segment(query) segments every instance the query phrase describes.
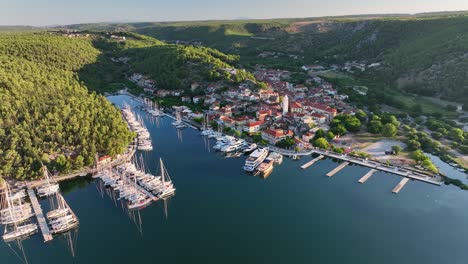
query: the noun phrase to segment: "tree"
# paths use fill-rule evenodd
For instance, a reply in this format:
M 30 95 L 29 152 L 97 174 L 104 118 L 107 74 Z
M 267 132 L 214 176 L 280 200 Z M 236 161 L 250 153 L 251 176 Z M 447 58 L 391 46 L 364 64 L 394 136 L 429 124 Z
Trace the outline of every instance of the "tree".
M 395 154 L 399 154 L 402 150 L 401 146 L 397 145 L 393 146 L 392 145 L 392 149 Z
M 317 139 L 314 142 L 314 146 L 322 149 L 328 149 L 330 148 L 330 144 L 328 142 L 325 138 L 322 137 Z
M 423 161 L 429 158 L 426 156 L 425 155 L 421 150 L 414 150 L 416 151 L 412 152 L 411 156 L 414 160 L 419 161 Z
M 335 134 L 334 136 L 333 132 L 329 131 L 328 133 L 327 131 L 326 138 L 329 140 L 333 140 L 335 138 Z
M 413 139 L 414 140 L 409 140 L 407 144 L 407 146 L 408 150 L 413 151 L 417 150 L 421 148 L 421 144 L 417 141 Z
M 453 140 L 457 142 L 463 142 L 464 138 L 463 130 L 458 128 L 452 128 L 449 133 L 449 137 Z
M 383 126 L 381 121 L 379 120 L 373 120 L 368 124 L 367 129 L 367 131 L 373 134 L 380 134 L 382 131 Z
M 276 146 L 282 148 L 290 148 L 295 145 L 295 143 L 294 139 L 290 138 L 285 138 L 287 139 L 284 139 L 276 143 Z
M 346 129 L 351 132 L 359 132 L 361 127 L 361 122 L 357 117 L 349 115 L 345 118 L 345 122 L 344 124 Z
M 365 122 L 367 118 L 367 114 L 364 111 L 360 110 L 356 112 L 355 115 L 361 122 Z
M 346 134 L 347 131 L 344 125 L 342 124 L 338 124 L 337 126 L 333 127 L 332 127 L 330 131 L 336 135 L 342 135 Z
M 443 137 L 443 134 L 439 132 L 435 132 L 431 133 L 431 136 L 435 139 L 439 139 Z
M 397 128 L 394 124 L 388 123 L 389 124 L 385 124 L 382 129 L 382 134 L 386 137 L 394 137 L 397 133 L 398 132 Z
M 318 129 L 315 133 L 314 138 L 314 140 L 320 138 L 322 138 L 326 136 L 326 132 L 322 129 Z

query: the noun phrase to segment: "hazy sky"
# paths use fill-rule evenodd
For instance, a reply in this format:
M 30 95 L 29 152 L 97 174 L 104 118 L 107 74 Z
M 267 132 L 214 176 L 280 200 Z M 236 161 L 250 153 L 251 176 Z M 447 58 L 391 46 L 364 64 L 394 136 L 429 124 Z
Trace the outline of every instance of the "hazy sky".
M 132 0 L 0 0 L 0 25 L 47 25 L 115 21 L 163 21 L 186 20 L 228 19 L 243 18 L 269 18 L 292 17 L 309 17 L 339 15 L 380 13 L 412 13 L 437 11 L 468 10 L 468 0 L 271 0 L 267 1 L 259 0 Z

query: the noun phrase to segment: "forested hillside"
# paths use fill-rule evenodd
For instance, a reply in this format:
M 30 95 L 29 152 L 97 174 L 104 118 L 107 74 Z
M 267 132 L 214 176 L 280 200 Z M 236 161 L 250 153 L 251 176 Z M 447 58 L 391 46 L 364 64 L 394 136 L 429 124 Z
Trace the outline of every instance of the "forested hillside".
M 113 39 L 101 33 L 93 33 L 97 36 L 92 43 L 103 52 L 96 63 L 88 65 L 80 70 L 80 77 L 92 90 L 107 91 L 115 91 L 129 85 L 128 77 L 134 73 L 141 73 L 156 81 L 156 86 L 161 89 L 189 89 L 193 82 L 204 83 L 214 81 L 224 81 L 228 83 L 238 83 L 247 79 L 255 80 L 253 75 L 243 70 L 237 70 L 236 65 L 239 59 L 238 55 L 228 55 L 214 49 L 204 47 L 188 46 L 173 44 L 167 44 L 156 39 L 149 37 L 132 33 L 113 33 L 120 37 L 125 37 L 125 41 Z M 114 61 L 119 58 L 127 59 L 124 63 Z
M 105 28 L 110 28 L 133 31 L 167 41 L 182 41 L 186 43 L 200 43 L 205 46 L 212 47 L 228 53 L 240 55 L 243 66 L 252 66 L 258 63 L 266 64 L 275 67 L 294 67 L 315 62 L 333 64 L 355 61 L 366 63 L 382 62 L 384 66 L 371 72 L 363 78 L 373 80 L 375 90 L 385 86 L 389 89 L 410 93 L 433 96 L 468 104 L 468 17 L 466 12 L 427 13 L 425 14 L 384 16 L 378 15 L 341 17 L 238 21 L 217 21 L 158 23 L 106 24 Z M 287 57 L 269 58 L 259 58 L 259 54 L 266 51 L 283 53 Z M 288 55 L 297 55 L 298 59 L 289 59 Z M 94 28 L 104 27 L 104 25 L 94 24 Z
M 122 153 L 133 136 L 122 119 L 119 110 L 112 105 L 102 96 L 90 93 L 78 80 L 75 72 L 85 65 L 94 63 L 100 52 L 92 46 L 90 41 L 85 39 L 72 39 L 52 34 L 11 33 L 2 33 L 0 39 L 0 175 L 4 177 L 14 177 L 18 179 L 30 179 L 40 176 L 41 161 L 53 172 L 65 172 L 93 164 L 96 153 L 114 155 Z

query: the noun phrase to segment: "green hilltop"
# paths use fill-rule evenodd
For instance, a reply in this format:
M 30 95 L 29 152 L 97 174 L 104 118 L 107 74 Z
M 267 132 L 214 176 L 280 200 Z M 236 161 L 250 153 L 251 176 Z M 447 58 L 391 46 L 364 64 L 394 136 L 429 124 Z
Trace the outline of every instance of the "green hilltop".
M 383 66 L 359 77 L 367 81 L 367 85 L 375 89 L 385 89 L 436 97 L 468 104 L 468 63 L 466 51 L 468 47 L 468 20 L 467 11 L 453 12 L 423 13 L 412 15 L 398 14 L 288 19 L 216 21 L 135 23 L 125 24 L 109 24 L 75 25 L 71 28 L 111 29 L 135 32 L 170 42 L 181 42 L 185 44 L 200 44 L 204 46 L 214 48 L 226 53 L 240 55 L 240 63 L 246 67 L 251 67 L 258 63 L 278 67 L 296 69 L 301 65 L 317 62 L 324 64 L 340 64 L 353 61 L 368 63 L 381 62 Z M 257 55 L 263 52 L 279 52 L 296 56 L 300 59 L 292 60 L 288 58 L 261 58 Z

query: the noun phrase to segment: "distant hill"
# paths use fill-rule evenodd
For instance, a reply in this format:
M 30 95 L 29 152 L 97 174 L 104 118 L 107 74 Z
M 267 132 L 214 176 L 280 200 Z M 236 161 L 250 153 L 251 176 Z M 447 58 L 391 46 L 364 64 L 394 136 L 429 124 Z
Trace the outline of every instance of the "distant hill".
M 266 64 L 274 67 L 297 68 L 303 64 L 316 62 L 333 64 L 354 61 L 367 63 L 382 62 L 383 66 L 364 77 L 371 80 L 377 90 L 382 86 L 392 89 L 398 89 L 407 93 L 416 93 L 460 102 L 468 105 L 468 60 L 466 51 L 468 46 L 468 11 L 413 14 L 378 14 L 332 17 L 259 20 L 198 21 L 194 22 L 157 22 L 121 24 L 94 24 L 91 28 L 132 31 L 171 42 L 195 43 L 220 50 L 227 53 L 240 55 L 240 62 L 246 66 L 252 66 L 258 63 Z M 297 60 L 258 58 L 259 54 L 266 51 L 277 52 L 299 56 Z M 90 25 L 75 25 L 71 28 L 90 28 Z

